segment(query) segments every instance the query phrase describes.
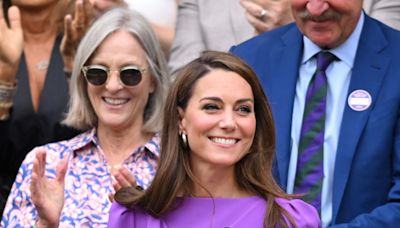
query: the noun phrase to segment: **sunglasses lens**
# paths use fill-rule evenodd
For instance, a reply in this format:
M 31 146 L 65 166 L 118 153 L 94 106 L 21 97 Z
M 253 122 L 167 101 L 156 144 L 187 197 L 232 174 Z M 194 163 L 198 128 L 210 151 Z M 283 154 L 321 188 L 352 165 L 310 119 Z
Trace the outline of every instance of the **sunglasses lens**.
M 105 83 L 107 79 L 107 73 L 104 69 L 96 68 L 90 68 L 92 69 L 88 69 L 86 73 L 86 77 L 88 82 L 94 85 L 101 85 Z
M 125 69 L 120 72 L 120 76 L 121 80 L 125 85 L 130 86 L 134 86 L 139 84 L 142 78 L 142 73 L 137 69 Z

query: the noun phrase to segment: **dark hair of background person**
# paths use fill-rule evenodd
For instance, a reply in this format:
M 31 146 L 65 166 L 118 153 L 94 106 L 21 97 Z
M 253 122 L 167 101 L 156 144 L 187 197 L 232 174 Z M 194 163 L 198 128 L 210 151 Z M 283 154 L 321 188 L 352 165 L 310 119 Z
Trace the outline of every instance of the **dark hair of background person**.
M 178 107 L 185 109 L 192 95 L 196 82 L 215 68 L 237 73 L 249 83 L 253 91 L 256 122 L 256 130 L 253 143 L 248 154 L 241 159 L 235 166 L 235 177 L 240 187 L 244 190 L 265 199 L 267 203 L 267 209 L 264 222 L 264 226 L 273 227 L 278 224 L 282 227 L 289 227 L 283 219 L 282 215 L 287 218 L 294 227 L 295 225 L 290 215 L 279 205 L 275 201 L 275 196 L 287 199 L 292 196 L 284 193 L 276 183 L 272 174 L 275 146 L 275 130 L 271 110 L 266 97 L 254 71 L 244 62 L 228 53 L 208 51 L 184 67 L 180 72 L 168 95 L 164 112 L 164 126 L 162 132 L 161 148 L 159 168 L 151 186 L 143 194 L 134 188 L 124 188 L 117 192 L 114 199 L 119 203 L 126 206 L 137 206 L 154 216 L 159 217 L 171 210 L 175 199 L 179 196 L 190 196 L 194 182 L 201 185 L 192 172 L 190 166 L 190 158 L 188 148 L 180 139 L 179 128 L 178 124 L 179 120 Z

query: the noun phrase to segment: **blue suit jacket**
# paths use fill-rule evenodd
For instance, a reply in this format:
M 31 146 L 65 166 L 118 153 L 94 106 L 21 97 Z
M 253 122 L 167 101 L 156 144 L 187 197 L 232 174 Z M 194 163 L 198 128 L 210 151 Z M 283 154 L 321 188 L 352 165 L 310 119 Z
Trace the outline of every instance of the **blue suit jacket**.
M 340 127 L 340 133 L 335 164 L 333 187 L 333 211 L 332 224 L 344 227 L 400 227 L 400 33 L 366 16 L 356 55 L 348 93 L 358 89 L 362 89 L 368 91 L 372 97 L 372 104 L 367 110 L 359 112 L 352 110 L 346 103 L 342 123 L 337 123 Z M 303 47 L 302 35 L 294 23 L 263 34 L 231 48 L 231 52 L 237 55 L 251 65 L 259 77 L 271 105 L 276 125 L 277 143 L 276 154 L 279 179 L 282 188 L 286 189 L 291 146 L 291 129 L 293 105 L 296 85 Z

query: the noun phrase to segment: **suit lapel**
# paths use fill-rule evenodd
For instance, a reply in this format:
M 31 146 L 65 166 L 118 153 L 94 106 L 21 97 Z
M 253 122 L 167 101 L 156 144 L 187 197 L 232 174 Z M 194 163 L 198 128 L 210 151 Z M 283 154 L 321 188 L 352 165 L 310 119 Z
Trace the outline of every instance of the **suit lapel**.
M 368 16 L 366 16 L 356 55 L 354 66 L 352 72 L 348 95 L 355 90 L 361 89 L 366 91 L 372 96 L 372 102 L 370 107 L 364 111 L 353 111 L 346 102 L 345 110 L 344 110 L 336 156 L 333 186 L 333 215 L 332 220 L 333 224 L 336 219 L 351 170 L 351 166 L 357 146 L 370 114 L 373 109 L 384 77 L 384 73 L 390 60 L 380 51 L 387 46 L 386 40 L 377 24 L 371 20 Z M 357 153 L 363 153 L 361 150 Z
M 286 189 L 291 147 L 291 129 L 293 105 L 295 93 L 296 83 L 298 76 L 299 64 L 301 60 L 302 46 L 302 36 L 298 29 L 294 26 L 286 33 L 281 38 L 283 45 L 275 45 L 267 62 L 272 64 L 263 68 L 267 71 L 271 72 L 271 75 L 267 75 L 267 79 L 264 85 L 266 84 L 269 101 L 272 107 L 276 128 L 277 141 L 276 146 L 278 166 L 281 188 Z

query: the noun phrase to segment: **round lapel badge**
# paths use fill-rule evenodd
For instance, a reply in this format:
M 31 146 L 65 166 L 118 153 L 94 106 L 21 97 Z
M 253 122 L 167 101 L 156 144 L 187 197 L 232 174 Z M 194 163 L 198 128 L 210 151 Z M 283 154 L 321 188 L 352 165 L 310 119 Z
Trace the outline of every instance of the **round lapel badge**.
M 368 109 L 372 102 L 372 100 L 371 96 L 367 91 L 363 90 L 355 90 L 349 95 L 348 100 L 348 104 L 352 110 L 353 109 L 355 111 L 363 111 L 367 109 Z

